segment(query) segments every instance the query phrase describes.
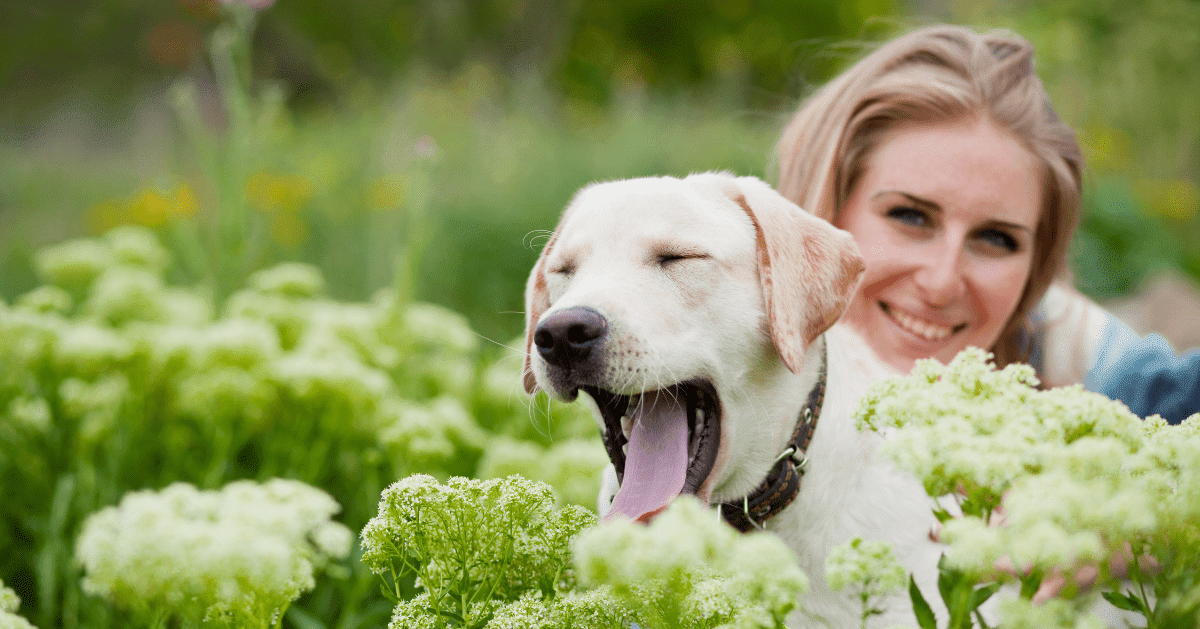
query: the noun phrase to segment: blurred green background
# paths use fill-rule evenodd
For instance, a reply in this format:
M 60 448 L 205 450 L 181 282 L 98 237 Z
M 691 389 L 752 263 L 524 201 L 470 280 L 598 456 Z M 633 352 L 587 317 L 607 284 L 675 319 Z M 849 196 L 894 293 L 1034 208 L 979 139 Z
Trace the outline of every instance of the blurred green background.
M 1035 43 L 1042 75 L 1062 116 L 1078 129 L 1089 159 L 1086 218 L 1075 248 L 1076 283 L 1100 300 L 1125 294 L 1162 267 L 1200 277 L 1200 3 L 1191 0 L 1004 2 L 857 0 L 556 1 L 552 0 L 277 0 L 225 6 L 215 0 L 177 0 L 158 2 L 44 0 L 0 5 L 0 297 L 9 301 L 39 284 L 32 253 L 44 245 L 134 222 L 155 229 L 175 254 L 169 276 L 180 283 L 206 284 L 219 300 L 241 284 L 248 273 L 282 260 L 308 260 L 324 270 L 333 297 L 362 300 L 384 285 L 464 313 L 483 335 L 503 342 L 521 332 L 522 284 L 545 234 L 575 190 L 593 180 L 720 169 L 767 177 L 772 144 L 788 115 L 807 93 L 861 54 L 866 46 L 917 24 L 942 21 L 1015 29 Z

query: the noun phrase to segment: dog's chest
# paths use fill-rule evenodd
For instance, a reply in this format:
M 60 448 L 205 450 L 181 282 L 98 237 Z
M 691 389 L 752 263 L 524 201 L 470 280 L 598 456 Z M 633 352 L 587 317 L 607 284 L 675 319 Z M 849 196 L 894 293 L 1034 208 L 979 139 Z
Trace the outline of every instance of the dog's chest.
M 915 478 L 898 470 L 881 451 L 885 437 L 869 431 L 861 432 L 855 428 L 853 414 L 870 383 L 891 374 L 891 370 L 845 345 L 847 338 L 835 334 L 827 336 L 830 341 L 829 383 L 825 405 L 808 452 L 809 461 L 796 500 L 767 527 L 782 538 L 795 552 L 800 565 L 811 580 L 810 592 L 803 599 L 804 606 L 836 626 L 857 626 L 860 603 L 844 593 L 831 593 L 824 581 L 825 559 L 833 548 L 857 537 L 888 542 L 905 569 L 914 574 L 921 588 L 936 587 L 936 566 L 942 547 L 928 537 L 935 521 L 931 501 Z M 892 624 L 911 621 L 911 604 L 904 592 L 886 602 Z M 812 623 L 809 617 L 799 616 L 788 626 L 805 627 Z

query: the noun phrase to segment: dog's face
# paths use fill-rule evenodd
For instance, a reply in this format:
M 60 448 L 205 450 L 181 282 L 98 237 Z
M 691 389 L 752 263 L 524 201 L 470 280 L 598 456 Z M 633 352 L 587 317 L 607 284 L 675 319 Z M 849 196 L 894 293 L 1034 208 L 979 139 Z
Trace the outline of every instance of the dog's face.
M 581 390 L 592 400 L 610 456 L 623 482 L 612 509 L 636 519 L 655 515 L 680 493 L 694 493 L 707 500 L 714 495 L 749 491 L 760 479 L 750 478 L 766 467 L 750 463 L 796 421 L 770 412 L 772 404 L 757 398 L 787 380 L 783 375 L 801 370 L 806 346 L 841 314 L 863 266 L 850 236 L 803 212 L 756 179 L 710 174 L 683 179 L 661 178 L 629 180 L 588 186 L 572 200 L 531 274 L 526 293 L 526 390 L 541 388 L 558 399 L 573 400 Z

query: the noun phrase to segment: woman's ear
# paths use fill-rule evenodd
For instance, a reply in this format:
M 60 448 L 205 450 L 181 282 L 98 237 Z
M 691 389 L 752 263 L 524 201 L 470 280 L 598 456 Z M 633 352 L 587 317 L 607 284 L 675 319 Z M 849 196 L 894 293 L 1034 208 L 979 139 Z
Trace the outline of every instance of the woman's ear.
M 766 183 L 754 177 L 737 177 L 725 188 L 731 199 L 745 211 L 755 226 L 760 281 L 772 339 L 778 352 L 789 369 L 796 373 L 802 367 L 804 354 L 809 344 L 837 321 L 848 306 L 865 267 L 858 247 L 850 234 L 808 213 L 779 194 Z

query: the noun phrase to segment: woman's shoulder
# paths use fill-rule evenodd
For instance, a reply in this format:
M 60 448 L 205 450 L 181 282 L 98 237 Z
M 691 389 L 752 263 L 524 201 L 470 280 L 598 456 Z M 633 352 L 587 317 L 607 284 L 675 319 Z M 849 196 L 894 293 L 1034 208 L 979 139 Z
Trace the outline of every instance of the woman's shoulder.
M 1035 339 L 1035 355 L 1040 353 L 1039 373 L 1047 386 L 1082 384 L 1088 389 L 1122 401 L 1139 416 L 1160 414 L 1174 424 L 1200 409 L 1200 351 L 1194 350 L 1181 354 L 1159 334 L 1140 335 L 1122 321 L 1088 298 L 1070 287 L 1058 285 L 1052 287 L 1030 317 Z
M 1119 321 L 1091 299 L 1064 283 L 1054 283 L 1030 315 L 1031 331 L 1034 339 L 1033 360 L 1045 385 L 1051 387 L 1084 383 L 1089 371 L 1095 364 L 1106 336 L 1111 335 L 1113 323 Z

